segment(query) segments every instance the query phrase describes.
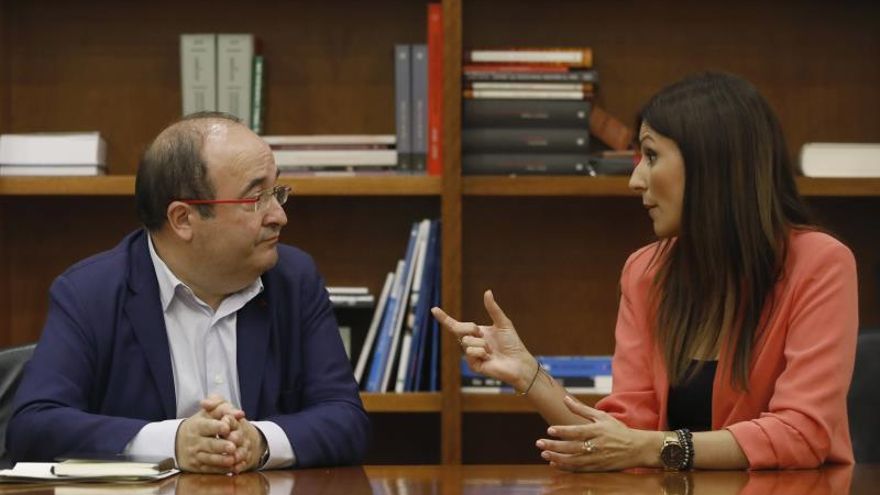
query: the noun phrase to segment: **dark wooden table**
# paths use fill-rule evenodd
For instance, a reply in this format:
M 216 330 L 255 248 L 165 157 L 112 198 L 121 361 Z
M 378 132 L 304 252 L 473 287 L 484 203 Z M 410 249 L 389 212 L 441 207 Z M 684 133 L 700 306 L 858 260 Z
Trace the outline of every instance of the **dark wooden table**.
M 500 495 L 552 494 L 557 495 L 628 494 L 803 495 L 880 494 L 880 465 L 835 466 L 815 470 L 793 471 L 699 471 L 688 473 L 669 473 L 652 470 L 613 473 L 579 474 L 564 473 L 548 467 L 535 465 L 469 466 L 373 466 L 264 472 L 232 476 L 183 474 L 159 483 L 132 485 L 107 485 L 85 484 L 60 486 L 0 484 L 0 493 L 73 495 L 100 494 L 140 495 L 157 494 L 213 495 L 218 494 L 255 495 L 299 494 L 384 495 L 439 495 L 443 494 Z

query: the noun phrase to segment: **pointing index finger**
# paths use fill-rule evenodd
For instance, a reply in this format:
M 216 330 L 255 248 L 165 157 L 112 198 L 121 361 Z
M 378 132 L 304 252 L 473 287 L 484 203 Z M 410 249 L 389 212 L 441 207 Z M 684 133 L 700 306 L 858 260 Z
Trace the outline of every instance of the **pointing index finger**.
M 446 313 L 439 307 L 433 307 L 431 310 L 432 314 L 437 321 L 442 325 L 453 331 L 453 327 L 459 323 L 459 322 Z

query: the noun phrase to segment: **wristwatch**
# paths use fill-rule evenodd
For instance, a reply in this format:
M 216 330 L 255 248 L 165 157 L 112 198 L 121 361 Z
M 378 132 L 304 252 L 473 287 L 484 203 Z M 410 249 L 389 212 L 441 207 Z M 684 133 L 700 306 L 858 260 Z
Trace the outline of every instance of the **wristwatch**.
M 265 447 L 260 457 L 257 467 L 258 470 L 263 469 L 268 461 L 270 456 L 270 450 L 268 442 L 261 430 L 257 429 L 258 432 Z
M 686 447 L 682 444 L 681 437 L 678 432 L 666 433 L 660 452 L 660 459 L 665 469 L 670 470 L 682 470 L 687 466 L 688 462 Z
M 266 442 L 266 446 L 261 456 L 258 464 L 257 469 L 261 469 L 265 466 L 269 459 L 270 455 L 270 450 L 268 444 L 268 442 Z

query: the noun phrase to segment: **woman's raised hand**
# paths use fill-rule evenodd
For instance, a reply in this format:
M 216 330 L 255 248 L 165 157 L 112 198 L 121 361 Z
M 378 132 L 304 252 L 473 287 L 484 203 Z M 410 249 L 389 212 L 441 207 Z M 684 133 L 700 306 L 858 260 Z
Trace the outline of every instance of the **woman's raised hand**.
M 478 325 L 472 322 L 459 322 L 437 307 L 432 308 L 432 314 L 439 323 L 455 335 L 463 349 L 467 361 L 471 369 L 478 373 L 500 380 L 511 385 L 518 390 L 524 390 L 529 384 L 535 372 L 536 361 L 527 350 L 518 336 L 513 324 L 496 302 L 491 291 L 487 290 L 484 294 L 484 306 L 492 321 L 492 325 Z

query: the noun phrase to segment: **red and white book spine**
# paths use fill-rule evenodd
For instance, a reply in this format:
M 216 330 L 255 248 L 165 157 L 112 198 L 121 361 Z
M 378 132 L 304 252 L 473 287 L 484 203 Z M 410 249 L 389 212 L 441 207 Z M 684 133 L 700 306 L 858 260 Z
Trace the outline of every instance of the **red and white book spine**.
M 443 174 L 442 147 L 442 137 L 443 79 L 443 35 L 442 4 L 436 3 L 428 3 L 428 10 L 428 144 L 427 171 L 428 175 L 439 176 Z

